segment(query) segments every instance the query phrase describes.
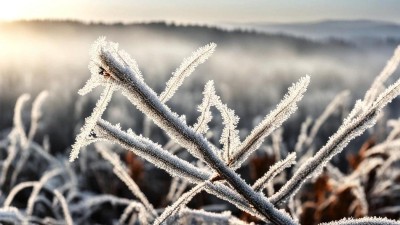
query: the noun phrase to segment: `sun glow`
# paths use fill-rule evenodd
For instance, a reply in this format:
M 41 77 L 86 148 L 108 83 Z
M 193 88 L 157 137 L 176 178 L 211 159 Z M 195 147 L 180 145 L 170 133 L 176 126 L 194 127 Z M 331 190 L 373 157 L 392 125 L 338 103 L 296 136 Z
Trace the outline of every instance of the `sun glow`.
M 9 1 L 3 0 L 5 1 L 0 1 L 1 2 L 0 13 L 0 20 L 12 20 L 17 19 L 20 17 L 20 13 L 17 6 L 24 3 L 21 1 Z
M 8 21 L 13 20 L 36 19 L 50 17 L 54 15 L 60 14 L 60 11 L 56 7 L 62 8 L 62 4 L 55 3 L 50 0 L 0 0 L 0 20 L 4 20 Z

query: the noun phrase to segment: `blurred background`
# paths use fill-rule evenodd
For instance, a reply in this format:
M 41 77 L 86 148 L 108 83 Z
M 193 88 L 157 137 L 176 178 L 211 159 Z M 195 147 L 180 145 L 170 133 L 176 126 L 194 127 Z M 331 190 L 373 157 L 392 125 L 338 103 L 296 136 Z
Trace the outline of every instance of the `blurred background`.
M 321 128 L 315 142 L 316 148 L 320 147 L 337 128 L 356 99 L 362 98 L 369 86 L 385 65 L 400 41 L 400 3 L 395 0 L 384 0 L 326 1 L 322 0 L 302 1 L 238 1 L 187 1 L 179 0 L 167 1 L 138 1 L 118 0 L 112 1 L 66 0 L 6 1 L 2 0 L 0 10 L 0 139 L 6 138 L 12 128 L 15 102 L 21 94 L 28 93 L 34 98 L 43 90 L 47 90 L 49 95 L 42 107 L 43 114 L 35 140 L 41 144 L 44 137 L 48 136 L 51 154 L 67 157 L 72 143 L 83 122 L 92 110 L 101 90 L 97 90 L 87 96 L 79 96 L 76 91 L 81 88 L 90 75 L 88 68 L 90 46 L 100 35 L 118 44 L 136 60 L 146 82 L 159 94 L 164 88 L 165 83 L 184 58 L 190 56 L 195 49 L 211 42 L 217 43 L 216 52 L 190 76 L 169 103 L 170 107 L 179 114 L 185 114 L 189 124 L 193 124 L 198 116 L 196 107 L 201 101 L 204 84 L 209 80 L 214 80 L 217 93 L 226 104 L 241 118 L 238 125 L 242 138 L 270 111 L 278 104 L 291 84 L 307 74 L 311 76 L 311 84 L 297 111 L 283 126 L 282 139 L 287 153 L 292 151 L 296 145 L 302 122 L 308 117 L 315 118 L 319 116 L 334 97 L 343 90 L 350 90 L 349 104 L 345 104 Z M 139 134 L 144 130 L 143 115 L 117 93 L 103 117 L 114 123 L 120 123 L 123 129 L 131 128 Z M 348 163 L 341 161 L 349 153 L 356 153 L 363 142 L 372 136 L 372 131 L 351 144 L 334 162 L 345 172 L 348 168 Z M 385 118 L 397 118 L 399 114 L 399 101 L 395 100 L 385 114 Z M 159 129 L 152 127 L 151 138 L 161 143 L 167 143 L 166 137 Z M 25 126 L 29 127 L 31 103 L 27 103 L 23 115 Z M 210 124 L 216 127 L 216 134 L 221 131 L 220 117 Z M 156 198 L 151 200 L 161 205 L 162 200 Z M 169 184 L 168 176 L 163 173 L 165 183 Z M 212 140 L 218 143 L 219 136 L 215 135 Z
M 3 1 L 0 13 L 0 126 L 4 131 L 12 126 L 13 107 L 18 96 L 26 92 L 34 96 L 44 89 L 50 91 L 50 97 L 45 105 L 44 129 L 51 130 L 51 142 L 65 150 L 72 143 L 76 121 L 86 116 L 82 110 L 90 107 L 88 99 L 97 98 L 98 93 L 93 96 L 78 97 L 77 91 L 89 76 L 88 66 L 90 45 L 100 36 L 106 36 L 108 40 L 116 42 L 137 61 L 146 81 L 159 93 L 164 87 L 164 83 L 185 57 L 189 57 L 192 51 L 210 42 L 214 42 L 219 46 L 211 59 L 199 67 L 185 83 L 171 103 L 177 112 L 186 114 L 189 121 L 194 121 L 197 115 L 195 106 L 201 101 L 201 92 L 206 81 L 214 79 L 217 91 L 225 102 L 241 117 L 239 128 L 248 129 L 252 127 L 252 118 L 265 115 L 277 104 L 290 85 L 300 77 L 309 74 L 312 80 L 310 88 L 300 106 L 300 110 L 289 122 L 299 121 L 307 115 L 317 116 L 338 92 L 347 89 L 351 91 L 353 99 L 360 98 L 374 78 L 381 70 L 400 42 L 399 5 L 396 1 L 356 1 L 349 3 L 342 1 L 331 3 L 324 1 L 272 1 L 267 3 L 263 1 L 253 1 L 244 3 L 240 1 L 216 1 L 205 3 L 201 1 L 175 1 L 169 4 L 152 1 L 90 1 L 59 1 L 56 5 L 52 1 L 41 0 L 37 1 Z M 113 116 L 119 119 L 121 115 L 131 115 L 132 106 L 114 102 L 118 109 L 106 115 L 111 121 Z M 135 116 L 123 116 L 127 126 L 137 126 Z

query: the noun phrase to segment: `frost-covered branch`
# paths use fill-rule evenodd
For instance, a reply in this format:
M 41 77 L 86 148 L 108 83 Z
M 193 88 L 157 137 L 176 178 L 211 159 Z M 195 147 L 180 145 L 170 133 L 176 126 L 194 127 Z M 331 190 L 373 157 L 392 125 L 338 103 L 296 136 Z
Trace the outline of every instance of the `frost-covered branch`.
M 203 160 L 220 175 L 230 183 L 234 188 L 238 192 L 251 203 L 253 207 L 272 222 L 276 224 L 296 224 L 288 215 L 284 214 L 277 209 L 265 198 L 260 194 L 256 192 L 247 184 L 215 154 L 207 140 L 196 132 L 182 121 L 177 114 L 172 112 L 166 105 L 161 102 L 155 92 L 150 88 L 147 85 L 139 75 L 124 62 L 124 58 L 120 57 L 114 46 L 100 40 L 98 44 L 97 58 L 105 72 L 118 81 L 119 87 L 123 90 L 123 94 L 142 112 L 152 119 L 154 123 L 167 132 L 170 137 L 197 157 Z M 295 107 L 289 107 L 289 112 L 284 111 L 283 115 L 278 112 L 277 115 L 279 123 L 274 125 L 279 125 L 287 118 L 290 111 L 294 111 Z M 71 160 L 75 159 L 78 154 L 71 154 Z M 304 83 L 308 84 L 308 77 Z M 299 95 L 295 95 L 294 99 L 297 99 Z M 287 100 L 291 102 L 290 96 Z M 300 96 L 302 95 L 302 91 L 300 91 Z M 298 89 L 295 86 L 294 90 Z M 299 88 L 304 90 L 304 87 Z
M 127 149 L 132 151 L 137 155 L 143 158 L 169 173 L 171 176 L 183 178 L 193 183 L 197 184 L 202 183 L 210 179 L 212 175 L 209 171 L 202 170 L 162 149 L 160 146 L 143 137 L 135 135 L 133 132 L 128 133 L 121 131 L 119 127 L 114 126 L 103 120 L 99 120 L 95 128 L 95 132 L 100 135 L 102 139 L 116 143 Z M 257 213 L 249 204 L 247 200 L 226 186 L 221 184 L 208 182 L 205 187 L 206 191 L 214 195 L 235 205 L 239 208 L 251 214 L 260 218 L 264 218 L 261 214 Z
M 173 176 L 184 177 L 188 179 L 192 182 L 200 182 L 209 178 L 210 174 L 206 171 L 201 170 L 184 160 L 162 149 L 161 146 L 154 143 L 150 140 L 148 138 L 136 135 L 132 132 L 127 133 L 122 131 L 119 127 L 111 125 L 109 122 L 103 120 L 99 120 L 94 130 L 102 139 L 116 143 L 132 151 L 137 155 L 152 163 L 157 167 L 164 170 Z

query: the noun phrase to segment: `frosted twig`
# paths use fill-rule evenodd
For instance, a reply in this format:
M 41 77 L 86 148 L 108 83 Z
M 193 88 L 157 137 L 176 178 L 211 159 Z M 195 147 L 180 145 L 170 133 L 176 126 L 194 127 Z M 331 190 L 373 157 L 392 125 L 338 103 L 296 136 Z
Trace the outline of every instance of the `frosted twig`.
M 25 130 L 23 121 L 22 116 L 24 104 L 30 99 L 30 95 L 28 94 L 22 94 L 17 100 L 14 112 L 13 122 L 14 128 L 17 132 L 19 136 L 21 143 L 22 146 L 26 146 L 27 142 L 27 136 Z
M 153 224 L 154 225 L 159 225 L 164 222 L 167 218 L 178 211 L 179 211 L 179 209 L 189 203 L 192 198 L 198 193 L 201 192 L 203 186 L 207 184 L 205 182 L 199 184 L 194 187 L 189 191 L 184 194 L 176 201 L 172 205 L 167 207 L 161 215 L 157 218 Z
M 237 125 L 239 121 L 239 117 L 235 115 L 234 111 L 227 106 L 227 105 L 222 103 L 219 98 L 217 98 L 215 106 L 220 112 L 222 116 L 224 128 L 223 127 L 222 133 L 220 138 L 220 142 L 223 146 L 222 153 L 222 157 L 225 162 L 229 162 L 230 161 L 234 151 L 238 149 L 237 148 L 240 144 L 239 132 L 237 129 Z
M 254 151 L 259 148 L 264 140 L 264 138 L 270 134 L 284 122 L 290 115 L 296 111 L 297 107 L 297 103 L 302 99 L 303 95 L 307 88 L 310 80 L 309 76 L 304 76 L 306 77 L 301 78 L 298 82 L 290 87 L 288 92 L 285 96 L 283 100 L 279 103 L 275 110 L 271 111 L 264 119 L 261 123 L 254 128 L 251 133 L 241 144 L 238 148 L 228 165 L 233 168 L 238 168 L 247 157 Z
M 31 194 L 28 200 L 27 209 L 26 211 L 28 215 L 32 215 L 36 199 L 42 187 L 51 179 L 63 173 L 63 170 L 60 168 L 56 168 L 58 169 L 53 169 L 53 170 L 43 175 L 39 182 L 35 183 Z
M 379 96 L 382 95 L 382 91 L 385 86 L 384 84 L 388 78 L 392 75 L 397 68 L 400 62 L 400 45 L 395 50 L 393 55 L 379 75 L 377 76 L 369 89 L 366 93 L 363 100 L 358 100 L 355 106 L 347 118 L 348 121 L 354 118 L 359 114 L 362 114 L 365 109 L 371 107 Z M 387 91 L 390 87 L 385 89 Z
M 297 140 L 295 147 L 295 152 L 299 153 L 300 154 L 303 148 L 304 144 L 308 137 L 307 132 L 308 129 L 312 122 L 312 121 L 311 117 L 307 117 L 305 121 L 301 124 L 300 133 Z
M 48 96 L 49 95 L 48 91 L 42 91 L 36 98 L 33 103 L 32 107 L 31 116 L 31 124 L 30 129 L 28 135 L 28 140 L 31 141 L 32 141 L 37 130 L 39 125 L 39 121 L 42 116 L 42 111 L 41 109 L 43 104 L 45 100 Z
M 182 84 L 185 78 L 189 76 L 194 71 L 197 66 L 206 61 L 207 58 L 211 56 L 215 49 L 216 45 L 217 44 L 211 43 L 207 45 L 200 48 L 195 52 L 188 58 L 184 59 L 184 62 L 176 70 L 173 75 L 168 81 L 165 90 L 161 93 L 159 97 L 161 102 L 166 103 L 169 99 L 173 97 L 173 96 L 177 90 Z M 197 125 L 200 133 L 206 132 L 208 128 L 206 123 L 210 115 L 208 115 L 206 111 L 203 111 L 202 114 L 205 113 L 203 118 L 201 116 L 201 123 L 198 123 Z M 144 124 L 143 133 L 144 136 L 149 137 L 150 132 L 151 128 L 151 120 L 146 116 L 143 123 Z M 206 110 L 206 108 L 202 108 L 199 110 Z M 206 92 L 207 90 L 207 84 L 206 86 Z
M 340 152 L 349 142 L 351 140 L 360 135 L 367 129 L 373 125 L 375 121 L 376 112 L 374 111 L 369 114 L 363 115 L 359 117 L 349 124 L 343 124 L 339 129 L 329 140 L 326 145 L 319 150 L 316 155 L 307 160 L 295 173 L 291 179 L 276 193 L 271 197 L 271 201 L 275 203 L 279 203 L 283 201 L 296 192 L 306 180 L 320 173 L 325 165 L 332 157 Z
M 8 152 L 7 158 L 4 160 L 1 168 L 0 185 L 1 186 L 3 186 L 6 181 L 8 173 L 8 169 L 9 169 L 16 156 L 18 152 L 17 143 L 18 145 L 18 139 L 17 135 L 18 135 L 16 130 L 12 130 L 9 136 L 10 138 L 10 146 L 7 148 Z
M 298 169 L 290 180 L 276 193 L 269 199 L 275 204 L 280 203 L 296 192 L 306 180 L 320 173 L 322 169 L 332 157 L 342 151 L 352 139 L 361 135 L 364 131 L 373 126 L 376 122 L 376 118 L 380 111 L 398 95 L 400 90 L 400 79 L 387 88 L 384 92 L 380 94 L 374 102 L 368 107 L 363 108 L 361 114 L 354 118 L 352 112 L 344 121 L 338 130 L 320 150 L 313 157 L 309 159 Z
M 9 135 L 10 141 L 10 145 L 8 148 L 8 154 L 6 159 L 3 164 L 1 172 L 0 181 L 0 186 L 3 186 L 6 181 L 9 168 L 13 161 L 17 155 L 18 149 L 17 145 L 23 146 L 24 151 L 27 144 L 28 140 L 26 135 L 22 117 L 23 109 L 25 103 L 30 99 L 30 95 L 24 94 L 18 98 L 14 109 L 13 124 L 13 128 Z
M 387 61 L 386 65 L 379 75 L 377 76 L 372 84 L 370 89 L 366 92 L 364 99 L 366 105 L 372 104 L 373 102 L 382 90 L 382 87 L 384 87 L 384 84 L 389 77 L 394 73 L 398 66 L 400 62 L 400 46 L 398 46 L 395 50 L 391 59 Z
M 176 177 L 173 177 L 170 185 L 168 195 L 167 193 L 166 199 L 171 202 L 172 201 L 174 200 L 174 197 L 177 190 L 179 184 L 180 178 Z
M 392 127 L 392 130 L 387 137 L 386 142 L 388 141 L 392 141 L 399 135 L 400 131 L 400 119 L 396 120 L 390 120 L 387 122 L 387 126 L 390 127 Z
M 133 202 L 129 204 L 125 209 L 119 220 L 119 224 L 121 225 L 125 224 L 125 222 L 128 218 L 132 211 L 135 210 L 141 214 L 147 214 L 143 205 L 137 202 Z M 147 219 L 146 217 L 146 220 L 142 221 L 144 222 L 147 222 Z
M 304 144 L 307 149 L 311 144 L 314 139 L 320 128 L 325 122 L 341 105 L 345 105 L 348 101 L 349 100 L 350 92 L 347 90 L 340 92 L 328 105 L 320 116 L 316 119 Z
M 256 191 L 262 191 L 266 184 L 270 182 L 274 177 L 280 173 L 285 169 L 296 163 L 295 158 L 296 160 L 296 153 L 292 152 L 294 153 L 289 154 L 285 159 L 276 163 L 271 166 L 265 175 L 260 178 L 253 184 L 252 188 Z
M 75 142 L 72 147 L 72 149 L 70 155 L 70 160 L 71 162 L 77 158 L 79 153 L 80 149 L 95 141 L 95 138 L 91 137 L 91 133 L 93 129 L 96 124 L 97 120 L 101 118 L 101 116 L 105 110 L 112 97 L 112 95 L 115 90 L 115 88 L 113 84 L 109 84 L 104 90 L 96 104 L 96 106 L 93 111 L 91 115 L 85 119 L 85 124 L 81 129 L 80 133 L 77 136 Z
M 122 164 L 117 155 L 114 153 L 109 152 L 107 149 L 100 145 L 96 145 L 96 148 L 103 158 L 105 159 L 113 165 L 113 170 L 115 174 L 119 177 L 121 181 L 123 181 L 135 197 L 137 197 L 140 201 L 153 216 L 156 216 L 157 214 L 145 195 L 144 194 L 122 166 Z
M 30 152 L 27 148 L 32 145 L 32 141 L 37 130 L 39 125 L 39 121 L 42 115 L 41 108 L 44 101 L 47 97 L 48 96 L 48 92 L 46 91 L 42 91 L 36 98 L 33 103 L 33 104 L 31 112 L 31 123 L 29 133 L 24 145 L 22 145 L 22 151 L 21 156 L 17 164 L 11 177 L 11 181 L 10 183 L 12 187 L 16 182 L 18 176 L 29 157 L 30 156 Z
M 38 182 L 33 182 L 29 181 L 27 182 L 23 182 L 18 184 L 12 188 L 4 202 L 3 206 L 6 207 L 11 206 L 11 204 L 15 196 L 22 190 L 26 188 L 32 187 Z
M 313 154 L 313 149 L 312 144 L 320 128 L 331 115 L 342 105 L 347 104 L 350 94 L 349 90 L 346 90 L 339 93 L 328 105 L 323 112 L 315 121 L 308 135 L 306 133 L 300 134 L 298 142 L 295 147 L 296 151 L 301 156 L 299 162 L 303 162 L 308 158 L 310 154 Z M 308 124 L 303 124 L 301 129 L 301 133 L 307 132 L 308 127 L 302 127 Z
M 208 81 L 204 88 L 203 95 L 202 103 L 198 106 L 198 111 L 201 113 L 197 120 L 196 124 L 193 125 L 195 131 L 201 134 L 205 134 L 207 132 L 208 128 L 208 124 L 211 120 L 212 119 L 212 115 L 210 109 L 211 106 L 215 105 L 216 100 L 217 102 L 217 97 L 215 93 L 214 85 L 213 81 Z
M 71 211 L 78 211 L 78 212 L 86 209 L 87 210 L 95 206 L 101 205 L 105 203 L 109 203 L 112 205 L 128 205 L 135 201 L 133 201 L 125 198 L 120 198 L 113 195 L 105 194 L 101 195 L 92 197 L 84 200 L 84 201 L 77 204 L 72 208 L 71 207 Z
M 380 154 L 389 153 L 389 155 L 392 150 L 397 150 L 400 146 L 400 139 L 395 139 L 397 140 L 390 141 L 386 141 L 379 144 L 367 150 L 365 156 L 367 157 L 371 156 L 375 154 Z
M 369 206 L 368 203 L 367 198 L 365 194 L 365 189 L 364 191 L 363 185 L 362 187 L 359 181 L 357 181 L 355 186 L 352 190 L 352 192 L 357 199 L 358 199 L 361 210 L 361 214 L 365 216 L 368 215 Z
M 160 94 L 159 98 L 162 103 L 166 103 L 173 95 L 182 83 L 184 79 L 190 75 L 195 69 L 199 65 L 207 60 L 207 58 L 211 56 L 214 51 L 216 47 L 216 43 L 211 43 L 200 48 L 192 54 L 189 58 L 185 58 L 183 62 L 176 70 L 173 75 L 167 83 L 165 90 Z
M 64 216 L 64 220 L 65 218 L 66 225 L 72 225 L 74 224 L 69 210 L 68 207 L 67 203 L 65 199 L 61 193 L 59 191 L 55 190 L 54 193 L 56 197 L 60 203 Z
M 182 180 L 181 184 L 178 187 L 176 191 L 174 196 L 173 197 L 174 202 L 176 200 L 180 197 L 187 187 L 188 186 L 188 182 L 186 180 Z

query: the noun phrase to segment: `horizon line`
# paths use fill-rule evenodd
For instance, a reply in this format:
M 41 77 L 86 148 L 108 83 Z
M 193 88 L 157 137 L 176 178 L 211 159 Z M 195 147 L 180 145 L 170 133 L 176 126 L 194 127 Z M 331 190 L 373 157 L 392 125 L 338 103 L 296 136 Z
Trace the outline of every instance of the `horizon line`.
M 73 22 L 80 23 L 88 25 L 93 24 L 116 25 L 152 24 L 163 23 L 167 25 L 184 26 L 207 26 L 230 25 L 251 25 L 257 24 L 280 25 L 291 24 L 295 25 L 308 24 L 312 24 L 328 22 L 362 22 L 360 21 L 383 23 L 395 25 L 400 25 L 400 22 L 390 21 L 392 20 L 370 19 L 363 18 L 347 19 L 339 19 L 335 18 L 319 19 L 303 21 L 294 21 L 290 22 L 284 21 L 280 22 L 272 21 L 257 21 L 237 22 L 231 21 L 209 22 L 183 21 L 160 19 L 141 20 L 123 21 L 124 20 L 118 21 L 90 20 L 77 19 L 71 18 L 36 18 L 26 19 L 20 18 L 22 19 L 12 19 L 8 20 L 0 19 L 0 23 L 32 22 Z

